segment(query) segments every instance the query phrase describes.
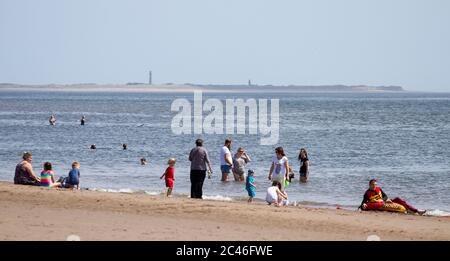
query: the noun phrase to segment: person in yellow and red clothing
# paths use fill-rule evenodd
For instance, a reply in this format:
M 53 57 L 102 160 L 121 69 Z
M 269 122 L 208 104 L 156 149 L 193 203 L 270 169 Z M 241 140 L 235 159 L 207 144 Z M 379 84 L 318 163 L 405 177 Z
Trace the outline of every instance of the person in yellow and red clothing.
M 398 197 L 391 200 L 378 185 L 377 180 L 373 179 L 369 181 L 369 189 L 365 192 L 364 197 L 361 203 L 360 208 L 363 210 L 377 210 L 399 212 L 404 212 L 404 213 L 408 212 L 417 213 L 423 215 L 427 210 L 419 210 L 410 205 L 405 201 Z

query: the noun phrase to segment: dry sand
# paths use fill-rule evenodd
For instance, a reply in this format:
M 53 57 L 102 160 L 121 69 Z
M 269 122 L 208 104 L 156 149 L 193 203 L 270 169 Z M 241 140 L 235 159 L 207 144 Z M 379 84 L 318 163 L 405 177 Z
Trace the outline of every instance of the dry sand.
M 0 182 L 0 240 L 65 240 L 70 235 L 77 235 L 82 240 L 239 240 L 366 240 L 369 235 L 377 235 L 382 240 L 450 240 L 450 217 L 425 217 L 392 213 L 370 212 L 361 212 L 345 210 L 321 209 L 306 207 L 276 207 L 263 204 L 249 204 L 245 202 L 224 202 L 203 200 L 194 200 L 186 198 L 168 198 L 148 195 L 66 190 L 17 185 L 6 182 Z

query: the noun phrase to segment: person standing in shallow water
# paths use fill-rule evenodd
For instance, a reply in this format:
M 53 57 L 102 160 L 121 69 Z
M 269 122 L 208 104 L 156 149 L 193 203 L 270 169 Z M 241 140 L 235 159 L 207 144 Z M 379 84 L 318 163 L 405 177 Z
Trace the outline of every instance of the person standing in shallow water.
M 86 125 L 85 124 L 85 120 L 86 120 L 84 115 L 83 115 L 80 120 L 82 126 Z
M 246 189 L 248 193 L 249 198 L 248 199 L 248 203 L 251 203 L 256 195 L 255 190 L 256 186 L 254 183 L 254 171 L 249 169 L 248 172 L 248 174 L 246 178 Z
M 197 139 L 195 143 L 196 147 L 191 150 L 189 156 L 189 160 L 191 163 L 190 170 L 191 192 L 191 198 L 197 198 L 202 199 L 203 193 L 202 191 L 204 180 L 206 176 L 207 166 L 211 174 L 212 170 L 207 150 L 203 146 L 203 139 Z
M 230 149 L 231 149 L 231 145 L 232 141 L 230 138 L 227 138 L 223 146 L 220 151 L 220 162 L 221 166 L 222 177 L 221 181 L 228 181 L 228 177 L 231 172 L 231 170 L 233 166 L 233 162 Z
M 234 155 L 233 160 L 233 173 L 235 181 L 244 181 L 246 180 L 245 173 L 245 166 L 249 161 L 250 163 L 251 159 L 246 152 L 243 147 L 239 147 L 236 154 Z
M 288 158 L 286 156 L 282 147 L 277 147 L 275 150 L 276 155 L 273 157 L 272 162 L 269 173 L 268 179 L 272 181 L 273 182 L 275 181 L 281 184 L 281 191 L 284 191 L 285 182 L 288 178 L 289 168 Z
M 301 165 L 300 168 L 299 172 L 300 176 L 300 180 L 299 181 L 304 183 L 308 181 L 307 180 L 309 175 L 309 161 L 307 152 L 305 148 L 301 148 L 298 157 L 298 159 Z

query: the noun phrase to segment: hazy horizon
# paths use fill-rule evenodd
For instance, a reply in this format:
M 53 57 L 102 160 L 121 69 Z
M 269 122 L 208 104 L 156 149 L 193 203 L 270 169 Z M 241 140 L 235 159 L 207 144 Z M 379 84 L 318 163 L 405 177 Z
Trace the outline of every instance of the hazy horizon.
M 376 1 L 345 0 L 341 1 L 324 0 L 314 1 L 210 1 L 204 0 L 182 1 L 151 1 L 137 0 L 127 1 L 87 0 L 73 1 L 41 0 L 0 0 L 0 83 L 33 84 L 37 85 L 56 84 L 124 84 L 133 82 L 148 83 L 148 71 L 153 70 L 153 84 L 175 83 L 216 84 L 246 84 L 249 79 L 256 85 L 302 85 L 306 86 L 335 85 L 400 86 L 409 91 L 450 92 L 450 76 L 447 72 L 450 67 L 450 2 L 443 0 L 426 1 L 422 0 Z

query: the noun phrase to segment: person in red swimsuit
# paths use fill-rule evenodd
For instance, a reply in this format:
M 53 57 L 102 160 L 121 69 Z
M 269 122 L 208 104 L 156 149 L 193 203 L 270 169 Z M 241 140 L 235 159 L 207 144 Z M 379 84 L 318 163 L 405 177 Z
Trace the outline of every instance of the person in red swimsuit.
M 165 177 L 165 182 L 167 189 L 167 197 L 170 197 L 174 186 L 174 179 L 175 181 L 174 174 L 174 168 L 176 161 L 176 159 L 174 158 L 170 158 L 167 163 L 168 165 L 168 166 L 165 172 L 160 178 L 160 179 L 164 179 L 162 178 Z
M 419 210 L 410 205 L 405 201 L 398 197 L 391 200 L 383 191 L 379 186 L 378 188 L 377 180 L 373 179 L 369 181 L 369 189 L 365 192 L 364 197 L 361 203 L 360 208 L 363 210 L 376 210 L 382 207 L 386 203 L 396 203 L 401 205 L 406 208 L 407 212 L 417 213 L 422 215 L 427 211 L 423 210 Z

